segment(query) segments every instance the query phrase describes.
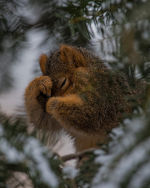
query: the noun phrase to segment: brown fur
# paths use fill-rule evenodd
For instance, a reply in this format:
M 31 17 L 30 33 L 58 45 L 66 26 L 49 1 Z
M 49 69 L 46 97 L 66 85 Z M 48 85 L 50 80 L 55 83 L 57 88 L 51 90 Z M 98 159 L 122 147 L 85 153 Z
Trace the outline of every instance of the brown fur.
M 112 130 L 112 128 L 116 127 L 122 118 L 122 114 L 130 112 L 131 108 L 127 97 L 133 94 L 125 78 L 121 75 L 108 69 L 100 60 L 87 50 L 65 45 L 61 45 L 60 49 L 56 51 L 49 57 L 43 54 L 40 58 L 40 65 L 43 75 L 33 80 L 26 89 L 25 96 L 25 105 L 31 122 L 33 122 L 35 126 L 50 132 L 55 132 L 64 129 L 75 138 L 75 144 L 78 152 L 79 151 L 93 147 L 96 147 L 99 142 L 101 144 L 106 142 L 108 138 L 108 132 Z
M 39 57 L 39 62 L 41 70 L 45 75 L 46 73 L 46 64 L 48 60 L 47 55 L 45 54 L 41 54 L 40 59 Z

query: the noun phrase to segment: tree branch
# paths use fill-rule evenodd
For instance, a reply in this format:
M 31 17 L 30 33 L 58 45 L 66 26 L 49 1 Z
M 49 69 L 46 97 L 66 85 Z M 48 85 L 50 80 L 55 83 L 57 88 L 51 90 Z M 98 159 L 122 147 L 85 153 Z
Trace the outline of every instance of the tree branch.
M 85 155 L 89 155 L 95 151 L 95 148 L 91 148 L 93 149 L 90 149 L 80 152 L 67 155 L 61 157 L 61 159 L 63 162 L 67 162 L 66 161 L 75 159 L 79 158 L 83 158 Z

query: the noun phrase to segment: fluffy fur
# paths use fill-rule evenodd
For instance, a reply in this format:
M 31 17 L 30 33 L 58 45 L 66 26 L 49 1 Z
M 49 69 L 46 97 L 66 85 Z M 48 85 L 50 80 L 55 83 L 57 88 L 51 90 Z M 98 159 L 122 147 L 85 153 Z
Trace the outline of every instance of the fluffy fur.
M 107 142 L 109 132 L 121 121 L 123 112 L 127 113 L 131 111 L 131 107 L 128 101 L 128 97 L 132 95 L 133 92 L 130 88 L 124 76 L 110 70 L 106 67 L 100 59 L 96 57 L 90 52 L 82 48 L 78 48 L 66 45 L 61 45 L 60 49 L 53 53 L 48 57 L 43 54 L 40 58 L 40 65 L 43 75 L 33 80 L 26 89 L 25 94 L 25 105 L 30 121 L 34 124 L 37 129 L 41 129 L 48 133 L 53 141 L 54 135 L 64 129 L 75 139 L 75 145 L 78 152 L 88 148 L 97 147 L 97 144 L 102 144 Z

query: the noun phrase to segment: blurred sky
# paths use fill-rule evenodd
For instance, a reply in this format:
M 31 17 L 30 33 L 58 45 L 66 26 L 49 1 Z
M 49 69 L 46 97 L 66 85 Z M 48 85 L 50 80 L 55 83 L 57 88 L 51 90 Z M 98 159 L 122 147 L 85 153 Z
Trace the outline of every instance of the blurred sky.
M 24 49 L 21 50 L 18 56 L 17 61 L 12 67 L 12 68 L 11 72 L 14 79 L 13 87 L 8 91 L 10 92 L 5 92 L 0 95 L 0 104 L 2 111 L 10 115 L 16 113 L 16 111 L 15 111 L 18 105 L 22 105 L 23 103 L 23 97 L 25 88 L 32 79 L 33 79 L 34 75 L 33 73 L 36 62 L 38 67 L 38 57 L 40 53 L 39 45 L 40 43 L 43 39 L 43 33 L 39 31 L 32 31 L 28 33 L 27 38 L 28 47 Z

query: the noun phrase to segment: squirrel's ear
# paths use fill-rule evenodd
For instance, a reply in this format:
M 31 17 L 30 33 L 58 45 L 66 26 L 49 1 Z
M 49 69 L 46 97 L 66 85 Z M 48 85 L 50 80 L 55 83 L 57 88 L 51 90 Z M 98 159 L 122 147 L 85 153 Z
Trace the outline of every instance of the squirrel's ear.
M 40 59 L 39 57 L 39 62 L 41 70 L 43 74 L 46 74 L 46 64 L 48 60 L 48 58 L 46 54 L 41 54 Z
M 61 45 L 60 50 L 60 60 L 64 62 L 65 63 L 70 63 L 76 67 L 81 67 L 86 66 L 86 61 L 84 57 L 83 56 L 80 51 L 75 48 L 71 46 L 65 45 Z

